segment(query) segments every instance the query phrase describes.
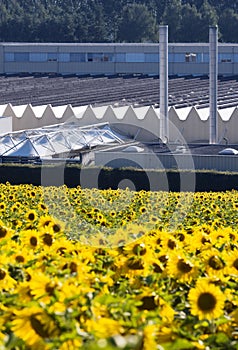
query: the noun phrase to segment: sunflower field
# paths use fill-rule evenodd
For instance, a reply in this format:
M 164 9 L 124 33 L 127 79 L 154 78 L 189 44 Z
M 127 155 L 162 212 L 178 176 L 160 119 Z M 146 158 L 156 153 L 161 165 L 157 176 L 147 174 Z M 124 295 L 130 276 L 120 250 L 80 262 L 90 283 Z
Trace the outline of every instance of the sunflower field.
M 109 350 L 122 349 L 127 350 L 238 349 L 238 195 L 238 191 L 195 193 L 132 191 L 128 189 L 106 190 L 59 187 L 50 186 L 14 185 L 0 184 L 0 330 L 0 349 L 67 350 L 81 349 L 90 350 Z

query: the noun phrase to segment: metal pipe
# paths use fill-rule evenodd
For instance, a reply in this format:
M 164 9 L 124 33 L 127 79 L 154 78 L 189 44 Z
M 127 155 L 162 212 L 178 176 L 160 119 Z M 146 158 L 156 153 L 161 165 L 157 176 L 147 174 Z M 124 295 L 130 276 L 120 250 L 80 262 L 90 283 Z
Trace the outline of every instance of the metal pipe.
M 209 58 L 210 56 L 209 63 L 209 88 L 210 92 L 209 96 L 210 100 L 209 104 L 210 112 L 210 117 L 209 115 L 210 120 L 209 141 L 210 144 L 214 144 L 218 143 L 218 134 L 217 111 L 217 87 L 218 65 L 218 31 L 217 26 L 209 26 Z
M 160 66 L 159 64 L 160 70 L 160 139 L 164 142 L 169 141 L 168 118 L 168 25 L 159 25 L 159 48 Z

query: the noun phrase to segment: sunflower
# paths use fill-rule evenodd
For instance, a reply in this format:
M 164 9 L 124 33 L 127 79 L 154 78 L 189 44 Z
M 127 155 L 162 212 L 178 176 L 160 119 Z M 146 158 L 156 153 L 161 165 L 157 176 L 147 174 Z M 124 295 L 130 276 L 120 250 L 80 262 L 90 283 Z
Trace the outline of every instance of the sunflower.
M 50 301 L 52 297 L 54 297 L 56 290 L 58 290 L 61 288 L 61 284 L 58 279 L 57 277 L 52 278 L 40 272 L 34 272 L 36 273 L 32 274 L 31 279 L 29 282 L 31 293 L 34 297 L 35 299 L 39 299 L 45 303 L 46 303 Z
M 65 228 L 65 224 L 61 221 L 57 219 L 50 215 L 44 215 L 46 216 L 41 216 L 39 220 L 38 228 L 41 229 L 45 229 L 49 227 L 51 227 L 54 233 L 58 233 L 63 232 L 63 231 Z
M 47 215 L 43 216 L 42 215 L 39 219 L 39 223 L 38 226 L 39 230 L 41 228 L 45 228 L 53 224 L 54 221 L 52 217 L 53 216 Z
M 14 288 L 16 284 L 16 281 L 10 276 L 8 272 L 4 267 L 0 266 L 0 290 L 10 290 Z
M 40 232 L 34 229 L 28 229 L 30 230 L 25 230 L 21 231 L 20 235 L 20 239 L 24 247 L 25 246 L 26 246 L 32 249 L 34 249 L 38 248 L 42 245 L 40 237 Z
M 39 202 L 38 204 L 38 208 L 39 210 L 44 212 L 48 212 L 48 210 L 47 205 L 43 202 Z
M 201 278 L 197 283 L 196 286 L 189 291 L 188 298 L 190 304 L 191 310 L 191 315 L 198 316 L 199 320 L 207 319 L 212 320 L 220 317 L 223 313 L 223 309 L 225 301 L 225 295 L 221 292 L 220 288 L 211 283 L 206 279 Z
M 227 266 L 225 270 L 226 274 L 231 275 L 238 276 L 238 250 L 233 250 L 235 251 L 230 252 L 225 255 L 225 259 Z
M 21 208 L 21 203 L 17 202 L 13 204 L 10 209 L 11 213 L 18 213 Z
M 222 253 L 217 249 L 213 248 L 212 248 L 207 251 L 203 251 L 200 256 L 201 256 L 201 259 L 203 262 L 206 274 L 210 277 L 212 277 L 223 278 L 226 264 L 225 265 L 225 260 Z
M 194 230 L 193 235 L 190 236 L 189 245 L 190 243 L 190 251 L 196 251 L 194 250 L 200 251 L 208 249 L 210 249 L 212 245 L 212 239 L 210 235 L 203 232 L 200 227 L 198 227 Z
M 4 239 L 4 240 L 7 239 L 11 238 L 12 234 L 13 236 L 14 231 L 3 224 L 3 223 L 0 219 L 0 241 Z
M 178 250 L 181 245 L 181 242 L 176 239 L 173 235 L 166 232 L 163 232 L 163 235 L 161 235 L 161 244 L 162 248 L 165 252 L 169 252 Z
M 179 280 L 179 281 L 183 283 L 186 282 L 191 282 L 198 274 L 198 266 L 193 262 L 191 258 L 188 259 L 182 252 L 177 252 L 179 253 L 170 254 L 170 255 L 167 266 L 167 270 L 169 275 L 174 278 Z
M 57 329 L 54 324 L 52 320 L 43 310 L 38 307 L 34 306 L 27 306 L 29 307 L 19 310 L 14 310 L 13 315 L 13 319 L 11 323 L 11 329 L 17 337 L 21 339 L 32 349 L 46 349 L 47 347 L 43 340 L 52 336 L 57 335 Z
M 229 247 L 230 243 L 236 238 L 236 233 L 234 232 L 233 231 L 231 227 L 222 227 L 212 231 L 211 234 L 212 242 L 214 242 L 214 246 L 218 248 L 223 247 L 221 248 L 228 247 Z
M 142 214 L 146 213 L 147 209 L 146 206 L 141 206 L 139 209 L 140 214 Z
M 6 207 L 6 206 L 5 202 L 0 202 L 0 212 L 1 212 L 5 211 Z
M 29 261 L 33 261 L 33 259 L 35 259 L 34 251 L 30 250 L 29 250 L 27 246 L 21 246 L 17 244 L 15 245 L 11 245 L 11 263 L 19 266 L 27 264 Z
M 30 210 L 26 213 L 25 217 L 27 222 L 34 223 L 32 222 L 36 221 L 37 217 L 37 212 L 34 210 Z

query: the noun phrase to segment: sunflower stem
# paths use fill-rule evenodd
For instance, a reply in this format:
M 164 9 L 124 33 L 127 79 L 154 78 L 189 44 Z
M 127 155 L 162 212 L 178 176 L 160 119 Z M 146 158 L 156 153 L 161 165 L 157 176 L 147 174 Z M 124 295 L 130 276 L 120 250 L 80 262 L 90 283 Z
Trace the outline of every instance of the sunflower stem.
M 213 318 L 210 322 L 210 330 L 212 334 L 215 334 L 216 332 L 216 325 L 214 320 Z

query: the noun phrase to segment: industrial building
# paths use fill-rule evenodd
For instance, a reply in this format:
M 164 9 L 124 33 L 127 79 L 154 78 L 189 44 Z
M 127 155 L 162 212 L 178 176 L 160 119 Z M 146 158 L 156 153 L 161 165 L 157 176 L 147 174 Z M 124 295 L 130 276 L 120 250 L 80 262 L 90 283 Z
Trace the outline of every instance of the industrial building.
M 125 74 L 138 74 L 159 75 L 159 65 L 160 59 L 159 44 L 153 43 L 83 43 L 0 43 L 0 74 L 29 73 L 49 73 L 66 75 L 70 74 L 87 75 L 85 74 L 95 75 L 102 74 L 106 75 Z M 209 43 L 168 43 L 168 72 L 169 76 L 178 75 L 205 75 L 209 74 Z M 218 75 L 238 75 L 238 44 L 218 43 Z
M 1 158 L 2 162 L 24 158 L 25 163 L 28 149 L 35 154 L 29 154 L 29 161 L 45 161 L 70 158 L 82 163 L 82 154 L 92 153 L 94 157 L 84 157 L 99 166 L 110 164 L 113 168 L 139 164 L 140 168 L 160 168 L 162 163 L 164 168 L 183 169 L 209 169 L 238 171 L 236 160 L 238 152 L 238 44 L 217 44 L 217 27 L 210 27 L 210 40 L 209 44 L 172 44 L 167 42 L 167 26 L 160 26 L 160 44 L 38 44 L 4 43 L 0 45 L 1 58 L 0 67 L 2 92 L 0 102 Z M 101 130 L 102 125 L 107 127 L 116 138 L 107 137 L 103 139 L 99 131 L 105 136 L 105 130 Z M 74 132 L 74 143 L 71 150 L 69 139 Z M 59 142 L 66 151 L 60 151 Z M 91 138 L 98 141 L 90 143 Z M 75 136 L 78 132 L 80 141 Z

